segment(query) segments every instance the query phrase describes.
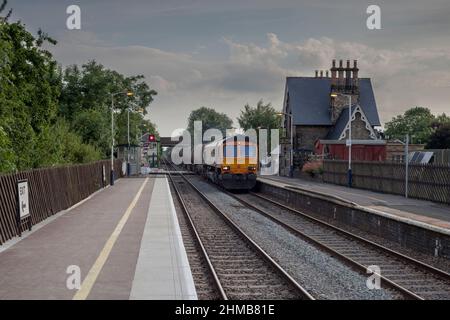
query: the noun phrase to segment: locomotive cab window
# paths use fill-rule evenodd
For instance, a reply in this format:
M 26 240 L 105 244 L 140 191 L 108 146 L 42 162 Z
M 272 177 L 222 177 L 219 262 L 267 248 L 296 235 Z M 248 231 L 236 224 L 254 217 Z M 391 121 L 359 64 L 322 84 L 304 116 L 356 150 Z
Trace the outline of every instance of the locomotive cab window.
M 234 145 L 226 145 L 225 148 L 225 153 L 224 151 L 225 157 L 234 158 L 236 155 L 237 147 Z
M 256 157 L 256 146 L 251 146 L 247 145 L 245 146 L 239 146 L 238 151 L 239 151 L 238 154 L 239 157 Z

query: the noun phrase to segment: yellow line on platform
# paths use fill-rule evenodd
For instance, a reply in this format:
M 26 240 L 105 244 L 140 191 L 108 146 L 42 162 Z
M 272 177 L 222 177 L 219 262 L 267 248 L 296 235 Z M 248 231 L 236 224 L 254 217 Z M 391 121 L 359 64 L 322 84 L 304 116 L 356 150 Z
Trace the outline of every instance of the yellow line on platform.
M 83 300 L 87 299 L 96 280 L 111 252 L 113 247 L 129 217 L 130 216 L 140 197 L 144 188 L 148 182 L 148 178 L 146 178 L 130 205 L 127 209 L 111 235 L 107 241 L 100 254 L 84 280 L 80 288 L 74 296 L 72 300 Z

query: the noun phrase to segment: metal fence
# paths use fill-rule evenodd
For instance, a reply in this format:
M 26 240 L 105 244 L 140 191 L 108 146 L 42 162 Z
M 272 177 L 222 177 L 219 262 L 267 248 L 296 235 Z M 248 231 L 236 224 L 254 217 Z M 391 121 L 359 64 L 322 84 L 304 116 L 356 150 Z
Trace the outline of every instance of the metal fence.
M 29 187 L 29 203 L 31 224 L 34 225 L 59 212 L 70 207 L 110 183 L 110 171 L 111 165 L 110 161 L 100 161 L 91 164 L 75 165 L 32 170 L 14 174 L 0 175 L 0 245 L 4 242 L 20 234 L 17 222 L 18 207 L 17 202 L 17 181 L 27 179 Z M 122 173 L 122 162 L 117 160 L 114 164 L 116 177 L 120 177 Z
M 437 164 L 449 165 L 450 167 L 450 149 L 428 149 L 423 151 L 427 151 L 435 153 L 434 154 L 434 163 Z
M 353 186 L 356 188 L 366 189 L 380 192 L 405 195 L 405 171 L 406 173 L 405 164 L 388 162 L 352 162 Z M 450 204 L 450 166 L 445 165 L 425 164 L 410 164 L 408 178 L 408 197 Z M 323 181 L 329 183 L 344 185 L 348 183 L 347 177 L 348 161 L 324 160 L 324 166 Z

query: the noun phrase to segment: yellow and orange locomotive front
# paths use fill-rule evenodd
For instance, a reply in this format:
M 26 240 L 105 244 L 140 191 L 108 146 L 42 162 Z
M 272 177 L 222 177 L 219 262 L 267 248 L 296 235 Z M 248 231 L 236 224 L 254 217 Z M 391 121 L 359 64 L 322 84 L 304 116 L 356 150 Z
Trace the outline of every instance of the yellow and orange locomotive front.
M 212 154 L 217 151 L 219 152 L 218 159 L 211 164 L 204 164 L 203 168 L 207 178 L 215 183 L 220 185 L 227 189 L 251 189 L 256 185 L 256 181 L 258 168 L 258 153 L 257 144 L 246 139 L 242 139 L 238 136 L 233 136 L 220 141 L 211 143 L 204 146 L 205 153 Z

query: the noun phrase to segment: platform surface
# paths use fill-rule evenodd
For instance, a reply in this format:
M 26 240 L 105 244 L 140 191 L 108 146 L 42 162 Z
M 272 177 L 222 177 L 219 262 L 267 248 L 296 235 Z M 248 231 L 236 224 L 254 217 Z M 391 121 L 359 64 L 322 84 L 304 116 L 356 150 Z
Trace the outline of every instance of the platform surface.
M 18 238 L 0 247 L 0 299 L 181 299 L 196 299 L 195 290 L 183 245 L 166 178 L 162 176 L 157 178 L 120 179 L 115 185 L 99 192 L 75 208 L 61 213 L 55 219 L 49 219 L 19 240 Z M 73 288 L 78 268 L 80 275 L 81 289 Z M 160 285 L 163 278 L 165 286 Z
M 306 192 L 310 191 L 321 194 L 325 196 L 333 196 L 340 199 L 359 206 L 421 223 L 450 231 L 450 206 L 433 202 L 408 198 L 402 196 L 375 192 L 367 190 L 352 188 L 336 185 L 316 182 L 293 178 L 277 176 L 259 176 L 258 181 L 275 183 L 281 186 L 293 186 Z
M 132 287 L 130 298 L 140 300 L 144 299 L 191 300 L 197 300 L 195 288 L 180 230 L 168 182 L 166 178 L 158 178 L 155 182 L 143 236 L 138 260 Z

